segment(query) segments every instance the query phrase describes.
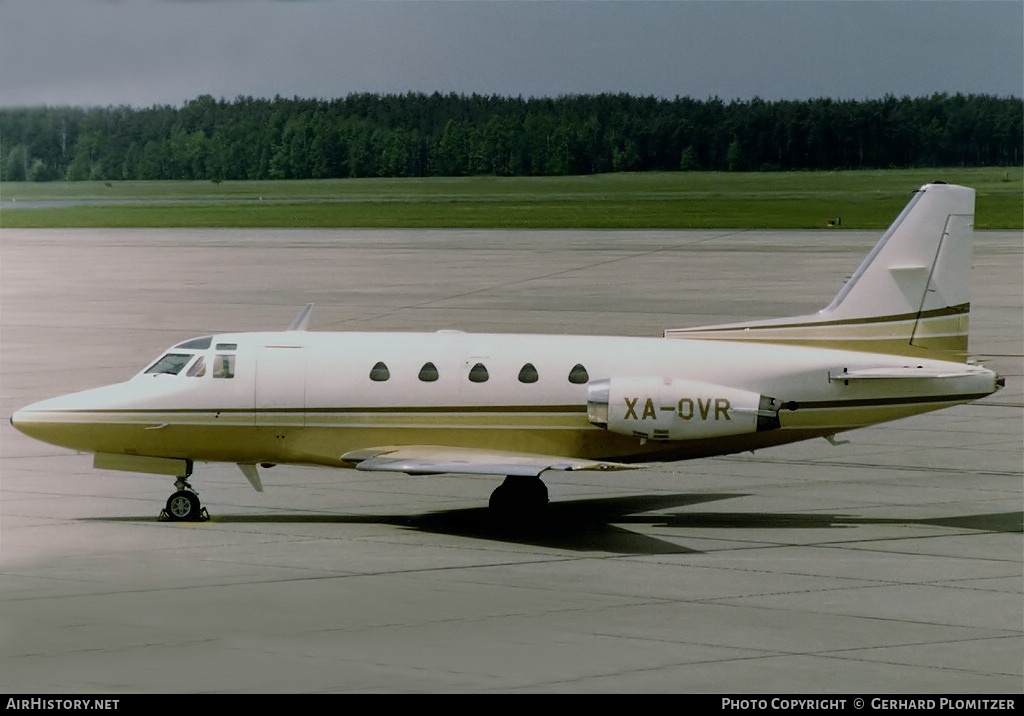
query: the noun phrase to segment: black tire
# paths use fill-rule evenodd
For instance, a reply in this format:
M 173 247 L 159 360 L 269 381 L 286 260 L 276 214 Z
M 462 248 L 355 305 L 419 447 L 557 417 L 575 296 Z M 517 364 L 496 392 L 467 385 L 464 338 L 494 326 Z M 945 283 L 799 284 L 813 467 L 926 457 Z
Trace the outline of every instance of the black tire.
M 497 487 L 492 493 L 489 499 L 489 509 L 496 514 L 507 514 L 510 510 L 510 500 L 508 487 L 503 484 Z
M 509 477 L 498 487 L 493 491 L 489 501 L 489 507 L 493 514 L 503 519 L 527 519 L 534 518 L 543 513 L 548 501 L 548 491 L 546 486 L 540 478 L 518 477 Z
M 174 493 L 168 498 L 165 509 L 168 517 L 171 521 L 185 521 L 198 519 L 200 513 L 201 507 L 200 501 L 197 494 L 193 492 L 185 490 L 181 490 Z

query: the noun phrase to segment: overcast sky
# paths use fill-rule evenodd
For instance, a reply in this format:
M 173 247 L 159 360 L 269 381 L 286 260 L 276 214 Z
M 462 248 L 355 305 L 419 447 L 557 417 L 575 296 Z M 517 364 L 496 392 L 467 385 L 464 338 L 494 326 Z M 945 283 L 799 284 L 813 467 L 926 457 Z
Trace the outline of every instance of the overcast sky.
M 0 106 L 51 105 L 179 105 L 203 93 L 230 100 L 240 95 L 333 98 L 353 93 L 458 92 L 532 97 L 618 92 L 665 97 L 799 99 L 818 97 L 857 99 L 948 92 L 1024 96 L 1024 2 L 1020 0 L 835 0 L 784 1 L 498 0 L 407 0 L 0 0 Z

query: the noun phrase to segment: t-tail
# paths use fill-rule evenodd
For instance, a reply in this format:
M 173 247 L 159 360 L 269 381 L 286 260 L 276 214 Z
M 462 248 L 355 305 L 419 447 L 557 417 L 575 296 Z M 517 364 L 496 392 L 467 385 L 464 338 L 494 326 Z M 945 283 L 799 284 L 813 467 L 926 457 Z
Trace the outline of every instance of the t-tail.
M 967 358 L 971 260 L 975 191 L 970 188 L 940 183 L 923 185 L 828 306 L 812 315 L 664 331 L 668 338 L 736 340 L 791 344 L 963 361 Z

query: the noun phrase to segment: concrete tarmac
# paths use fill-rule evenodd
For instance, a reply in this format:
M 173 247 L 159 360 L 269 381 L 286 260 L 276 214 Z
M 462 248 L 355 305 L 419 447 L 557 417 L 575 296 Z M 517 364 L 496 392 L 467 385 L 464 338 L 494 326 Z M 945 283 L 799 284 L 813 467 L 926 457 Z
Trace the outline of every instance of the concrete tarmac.
M 45 397 L 129 378 L 174 343 L 216 331 L 285 328 L 304 303 L 316 302 L 311 330 L 402 329 L 660 335 L 662 328 L 810 312 L 825 306 L 882 232 L 606 231 L 2 230 L 0 251 L 0 693 L 501 692 L 906 693 L 1020 693 L 1024 684 L 1022 521 L 1024 430 L 1022 237 L 1018 231 L 976 234 L 971 349 L 1007 377 L 1007 388 L 981 402 L 841 435 L 844 445 L 819 440 L 741 455 L 654 466 L 645 471 L 561 474 L 546 479 L 552 498 L 547 523 L 519 530 L 500 529 L 488 519 L 486 502 L 498 479 L 471 476 L 423 477 L 282 466 L 264 472 L 265 493 L 255 493 L 234 465 L 198 465 L 192 481 L 214 518 L 207 523 L 166 523 L 156 519 L 173 485 L 164 477 L 92 470 L 90 457 L 34 442 L 9 426 L 11 411 Z

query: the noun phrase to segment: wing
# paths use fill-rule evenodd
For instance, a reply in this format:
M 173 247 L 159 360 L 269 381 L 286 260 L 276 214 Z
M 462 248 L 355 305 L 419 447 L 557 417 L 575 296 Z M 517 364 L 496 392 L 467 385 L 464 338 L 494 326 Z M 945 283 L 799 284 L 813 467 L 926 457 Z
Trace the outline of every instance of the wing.
M 403 472 L 413 475 L 449 473 L 537 476 L 548 470 L 607 470 L 634 469 L 632 465 L 526 453 L 507 452 L 483 449 L 424 445 L 376 447 L 352 451 L 341 456 L 342 461 L 353 463 L 357 470 Z

